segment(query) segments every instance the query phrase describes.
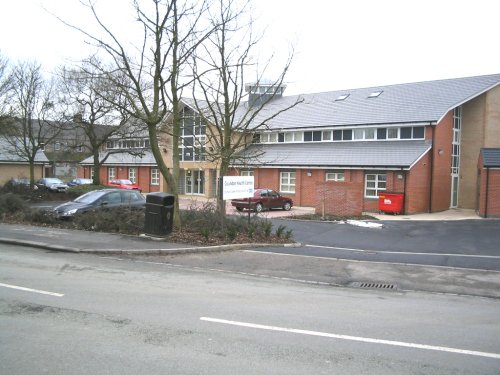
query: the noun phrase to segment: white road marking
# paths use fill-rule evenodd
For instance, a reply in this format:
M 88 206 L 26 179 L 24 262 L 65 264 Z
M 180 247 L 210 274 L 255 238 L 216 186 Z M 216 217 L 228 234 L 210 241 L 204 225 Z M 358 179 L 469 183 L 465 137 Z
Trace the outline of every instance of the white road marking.
M 414 343 L 387 340 L 361 337 L 337 334 L 306 330 L 280 327 L 227 320 L 207 317 L 201 317 L 200 320 L 210 322 L 264 330 L 276 331 L 290 333 L 314 336 L 324 337 L 345 340 L 377 344 L 387 345 L 417 349 L 437 351 L 459 354 L 484 357 L 496 359 L 500 359 L 500 354 L 494 353 L 460 349 L 440 346 L 427 345 Z
M 282 256 L 299 257 L 327 260 L 333 260 L 341 262 L 350 262 L 361 263 L 397 265 L 432 268 L 439 268 L 461 270 L 477 271 L 481 272 L 496 273 L 500 273 L 500 271 L 496 270 L 491 270 L 461 267 L 445 266 L 413 263 L 399 262 L 374 261 L 360 260 L 350 259 L 346 259 L 335 257 L 318 256 L 298 254 L 281 253 L 264 251 L 252 250 L 242 250 L 243 252 L 263 254 L 264 255 L 273 255 Z
M 478 255 L 465 254 L 449 253 L 435 253 L 419 252 L 387 251 L 373 250 L 359 249 L 336 247 L 330 246 L 314 245 L 310 245 L 306 244 L 303 246 L 317 248 L 334 249 L 344 251 L 358 252 L 365 253 L 393 254 L 412 255 L 439 256 L 458 257 L 483 258 L 494 259 L 500 259 L 500 256 Z
M 47 295 L 58 297 L 62 297 L 65 295 L 64 294 L 46 291 L 29 288 L 18 286 L 7 284 L 0 283 L 0 287 L 4 287 L 19 290 L 30 292 Z

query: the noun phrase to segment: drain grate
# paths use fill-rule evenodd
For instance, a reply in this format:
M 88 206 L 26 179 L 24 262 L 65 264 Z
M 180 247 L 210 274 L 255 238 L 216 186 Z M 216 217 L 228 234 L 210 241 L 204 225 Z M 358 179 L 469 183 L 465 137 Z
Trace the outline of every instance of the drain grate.
M 370 282 L 354 282 L 349 285 L 352 287 L 368 289 L 376 289 L 393 290 L 397 290 L 397 285 L 395 284 L 380 283 Z

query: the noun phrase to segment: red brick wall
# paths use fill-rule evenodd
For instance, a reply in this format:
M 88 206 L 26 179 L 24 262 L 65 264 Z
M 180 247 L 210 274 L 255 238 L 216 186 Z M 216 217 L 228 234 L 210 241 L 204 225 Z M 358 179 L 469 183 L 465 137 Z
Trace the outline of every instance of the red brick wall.
M 478 214 L 483 217 L 500 217 L 500 169 L 490 169 L 488 170 L 482 166 L 482 161 L 480 161 L 480 184 Z
M 406 178 L 405 211 L 407 213 L 420 213 L 429 211 L 430 185 L 429 186 L 430 170 L 430 152 L 429 152 L 415 164 L 411 170 L 407 172 Z
M 453 113 L 449 112 L 440 123 L 435 126 L 434 129 L 433 160 L 432 195 L 431 210 L 432 212 L 448 210 L 450 206 L 451 186 L 451 165 L 452 143 L 453 121 Z
M 363 185 L 358 182 L 345 182 L 324 181 L 320 182 L 317 182 L 315 188 L 315 211 L 317 215 L 327 214 L 339 216 L 360 216 L 363 210 Z

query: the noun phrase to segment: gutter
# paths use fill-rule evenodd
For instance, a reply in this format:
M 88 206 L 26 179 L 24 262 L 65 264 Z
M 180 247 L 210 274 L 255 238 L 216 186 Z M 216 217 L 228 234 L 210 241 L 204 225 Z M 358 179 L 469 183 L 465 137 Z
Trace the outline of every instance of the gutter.
M 428 213 L 432 213 L 432 209 L 433 187 L 433 181 L 434 168 L 435 146 L 435 133 L 436 127 L 431 126 L 432 132 L 432 146 L 430 152 L 431 152 L 430 163 L 430 170 L 429 191 L 429 208 Z

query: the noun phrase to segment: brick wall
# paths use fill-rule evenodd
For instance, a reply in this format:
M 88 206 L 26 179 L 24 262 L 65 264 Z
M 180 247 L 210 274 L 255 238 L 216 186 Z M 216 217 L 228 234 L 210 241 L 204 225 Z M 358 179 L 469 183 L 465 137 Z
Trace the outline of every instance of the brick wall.
M 430 176 L 430 151 L 425 156 L 420 159 L 406 175 L 405 213 L 420 213 L 429 211 L 430 184 L 429 180 Z
M 479 215 L 483 217 L 500 217 L 500 169 L 487 169 L 482 166 L 482 160 L 479 161 L 479 170 L 480 174 L 479 179 L 480 188 L 479 186 L 478 209 Z
M 316 214 L 322 215 L 322 213 L 340 216 L 360 216 L 363 210 L 363 184 L 360 184 L 359 181 L 353 182 L 346 182 L 322 181 L 315 184 L 315 193 L 316 201 L 314 206 Z
M 452 143 L 453 113 L 449 112 L 440 123 L 434 127 L 434 139 L 433 150 L 430 155 L 433 156 L 432 166 L 433 170 L 432 183 L 432 194 L 431 211 L 434 212 L 447 210 L 450 206 L 451 190 L 451 165 Z

